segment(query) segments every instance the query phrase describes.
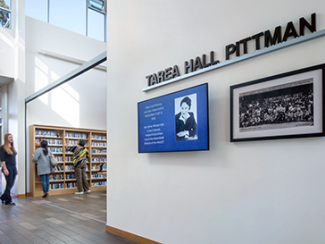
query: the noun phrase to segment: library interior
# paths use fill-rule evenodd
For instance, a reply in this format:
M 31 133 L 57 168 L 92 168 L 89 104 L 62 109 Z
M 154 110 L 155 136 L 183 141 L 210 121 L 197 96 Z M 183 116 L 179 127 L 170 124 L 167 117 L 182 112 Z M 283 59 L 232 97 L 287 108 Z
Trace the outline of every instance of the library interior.
M 235 244 L 286 244 L 325 243 L 325 207 L 324 174 L 325 140 L 325 92 L 325 1 L 281 0 L 267 1 L 249 0 L 245 1 L 127 0 L 0 0 L 0 137 L 1 143 L 0 156 L 14 161 L 1 161 L 3 171 L 0 175 L 0 243 L 94 243 Z M 43 175 L 39 174 L 42 158 L 33 159 L 46 143 L 52 164 L 49 175 L 48 195 Z

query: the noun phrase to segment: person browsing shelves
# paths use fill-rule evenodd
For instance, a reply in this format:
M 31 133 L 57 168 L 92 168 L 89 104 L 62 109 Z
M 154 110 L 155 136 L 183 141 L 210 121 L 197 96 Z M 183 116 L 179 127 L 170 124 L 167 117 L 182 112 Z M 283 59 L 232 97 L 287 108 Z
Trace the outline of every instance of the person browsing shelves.
M 86 177 L 86 160 L 90 161 L 89 158 L 89 153 L 87 148 L 85 148 L 85 144 L 86 144 L 85 140 L 81 139 L 80 139 L 77 146 L 73 146 L 67 147 L 67 150 L 73 153 L 73 159 L 72 159 L 75 172 L 75 177 L 77 182 L 78 192 L 75 192 L 75 194 L 79 194 L 90 193 L 90 192 Z M 67 145 L 69 145 L 69 140 L 67 140 Z
M 42 183 L 43 192 L 44 192 L 43 198 L 47 197 L 48 196 L 49 186 L 49 174 L 53 171 L 50 160 L 50 153 L 48 149 L 48 145 L 47 141 L 43 140 L 41 143 L 41 148 L 38 148 L 35 152 L 32 162 L 37 162 L 37 172 L 41 179 Z

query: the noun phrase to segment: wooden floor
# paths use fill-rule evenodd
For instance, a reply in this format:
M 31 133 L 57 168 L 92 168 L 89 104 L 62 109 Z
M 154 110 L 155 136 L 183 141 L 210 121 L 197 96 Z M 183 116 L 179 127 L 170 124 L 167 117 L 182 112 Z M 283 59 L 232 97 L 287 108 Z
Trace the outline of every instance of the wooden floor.
M 106 192 L 91 192 L 93 193 L 82 195 L 68 195 L 50 196 L 46 199 L 39 197 L 35 198 L 29 197 L 17 199 L 13 197 L 13 201 L 17 206 L 10 206 L 3 204 L 0 207 L 0 243 L 4 244 L 19 243 L 23 244 L 38 243 L 36 244 L 49 243 L 57 244 L 62 243 L 82 243 L 89 244 L 96 243 L 119 244 L 133 244 L 135 242 L 110 234 L 105 231 L 106 217 Z

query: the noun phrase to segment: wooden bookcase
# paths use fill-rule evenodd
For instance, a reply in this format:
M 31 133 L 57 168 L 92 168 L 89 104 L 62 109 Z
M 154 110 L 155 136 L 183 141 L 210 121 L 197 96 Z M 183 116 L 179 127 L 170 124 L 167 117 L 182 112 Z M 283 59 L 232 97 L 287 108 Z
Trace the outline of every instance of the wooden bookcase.
M 72 160 L 73 153 L 65 151 L 67 147 L 77 144 L 79 139 L 84 139 L 90 155 L 90 162 L 87 162 L 87 180 L 91 191 L 102 191 L 106 190 L 107 145 L 106 131 L 100 130 L 73 128 L 38 125 L 30 125 L 30 174 L 31 184 L 30 188 L 32 196 L 42 196 L 43 194 L 41 179 L 37 174 L 37 162 L 33 163 L 31 160 L 36 149 L 39 149 L 41 140 L 47 140 L 49 149 L 60 163 L 55 167 L 55 171 L 50 174 L 50 188 L 49 195 L 70 194 L 77 191 L 76 182 Z M 101 163 L 103 167 L 102 171 L 100 173 L 100 167 Z M 67 140 L 69 140 L 69 145 L 67 145 Z

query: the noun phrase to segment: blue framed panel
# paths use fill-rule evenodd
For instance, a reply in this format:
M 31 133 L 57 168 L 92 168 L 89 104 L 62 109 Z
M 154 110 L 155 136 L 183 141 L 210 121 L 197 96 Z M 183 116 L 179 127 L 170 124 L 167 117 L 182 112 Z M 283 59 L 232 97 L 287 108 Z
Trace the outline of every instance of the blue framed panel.
M 208 99 L 208 83 L 193 87 L 166 95 L 138 103 L 138 147 L 139 153 L 162 152 L 188 151 L 209 150 L 209 122 Z

